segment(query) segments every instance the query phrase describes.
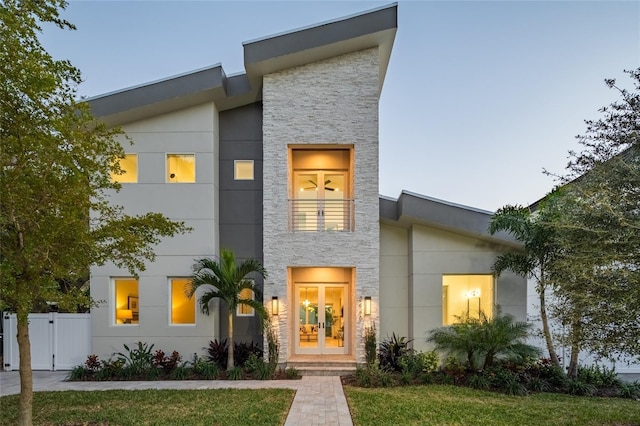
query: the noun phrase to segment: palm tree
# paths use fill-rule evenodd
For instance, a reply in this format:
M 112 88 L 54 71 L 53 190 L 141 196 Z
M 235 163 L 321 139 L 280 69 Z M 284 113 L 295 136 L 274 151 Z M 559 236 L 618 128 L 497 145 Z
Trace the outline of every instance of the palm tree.
M 222 249 L 218 261 L 204 258 L 197 261 L 191 280 L 185 289 L 186 296 L 191 299 L 199 287 L 206 286 L 210 287 L 199 298 L 201 312 L 209 316 L 209 302 L 215 298 L 219 298 L 226 302 L 228 309 L 228 351 L 227 370 L 234 369 L 233 314 L 239 305 L 247 305 L 254 309 L 264 321 L 267 317 L 267 311 L 260 301 L 261 295 L 253 279 L 247 277 L 255 273 L 266 279 L 267 273 L 260 261 L 248 258 L 237 265 L 234 254 L 231 250 Z M 241 292 L 246 289 L 251 290 L 256 298 L 241 298 Z
M 529 358 L 536 358 L 539 354 L 538 349 L 525 343 L 531 325 L 525 322 L 516 321 L 512 315 L 501 315 L 499 311 L 494 317 L 489 318 L 482 312 L 479 319 L 471 318 L 466 314 L 458 317 L 459 323 L 437 329 L 432 331 L 427 341 L 435 344 L 436 350 L 452 355 L 466 358 L 470 368 L 474 370 L 485 369 L 492 366 L 497 358 L 508 359 L 517 362 L 522 362 Z
M 536 288 L 539 298 L 539 306 L 544 338 L 551 361 L 559 369 L 560 364 L 551 335 L 545 297 L 547 289 L 551 287 L 549 280 L 549 270 L 559 251 L 554 232 L 550 227 L 545 225 L 545 211 L 543 206 L 533 214 L 528 208 L 508 205 L 498 210 L 491 219 L 489 227 L 489 233 L 494 234 L 500 231 L 507 231 L 523 244 L 523 251 L 509 252 L 499 255 L 493 266 L 493 270 L 498 276 L 507 269 L 526 278 L 534 278 L 536 282 Z

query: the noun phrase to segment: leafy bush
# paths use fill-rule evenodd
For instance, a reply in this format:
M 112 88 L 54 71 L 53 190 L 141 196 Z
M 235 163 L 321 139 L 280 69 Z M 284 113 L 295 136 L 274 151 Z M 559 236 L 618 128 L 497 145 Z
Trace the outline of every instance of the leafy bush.
M 290 367 L 285 369 L 285 377 L 288 379 L 298 379 L 300 378 L 300 374 L 298 370 L 297 369 L 293 367 Z
M 469 382 L 469 386 L 476 389 L 485 390 L 489 390 L 491 387 L 491 381 L 487 375 L 483 373 L 475 374 L 470 378 Z
M 145 374 L 146 373 L 153 368 L 152 357 L 153 344 L 149 345 L 146 343 L 138 342 L 136 347 L 129 348 L 126 344 L 123 345 L 127 353 L 119 352 L 117 353 L 118 359 L 124 363 L 125 374 L 131 377 Z
M 225 339 L 219 342 L 216 338 L 215 340 L 211 341 L 207 349 L 208 359 L 214 363 L 221 369 L 225 369 L 227 364 L 228 353 L 227 344 L 227 340 Z
M 357 367 L 355 376 L 356 384 L 362 387 L 388 387 L 393 385 L 393 376 L 391 372 L 385 369 L 383 369 L 374 364 L 372 366 L 362 367 Z
M 268 349 L 268 355 L 269 375 L 273 376 L 275 372 L 278 365 L 279 359 L 279 352 L 280 346 L 277 331 L 273 324 L 269 323 L 266 329 L 266 334 Z
M 574 395 L 583 396 L 590 396 L 594 395 L 596 391 L 596 387 L 592 385 L 578 379 L 572 379 L 574 380 L 569 380 L 568 385 L 568 389 L 570 394 Z
M 472 370 L 478 371 L 492 366 L 499 359 L 507 359 L 513 362 L 523 364 L 529 359 L 536 358 L 539 354 L 538 349 L 524 342 L 532 325 L 525 322 L 517 322 L 512 315 L 497 315 L 489 319 L 482 312 L 479 319 L 471 318 L 467 315 L 457 317 L 458 323 L 431 331 L 427 341 L 435 344 L 437 350 L 449 355 L 465 359 Z
M 384 340 L 380 345 L 380 350 L 378 355 L 380 367 L 390 369 L 394 371 L 402 371 L 402 366 L 400 363 L 401 358 L 406 355 L 414 351 L 408 346 L 414 339 L 407 340 L 407 338 L 398 336 L 393 332 L 391 337 Z
M 636 399 L 640 399 L 640 382 L 637 381 L 633 383 L 627 383 L 621 381 L 618 386 L 619 396 L 623 398 Z
M 245 363 L 245 368 L 246 372 L 256 379 L 261 380 L 268 380 L 271 376 L 269 364 L 265 363 L 262 359 L 257 357 L 253 352 Z
M 254 354 L 259 357 L 263 358 L 263 350 L 258 345 L 253 342 L 249 343 L 243 342 L 240 343 L 234 342 L 234 362 L 235 366 L 243 367 L 251 354 Z M 227 365 L 228 351 L 227 338 L 219 342 L 216 340 L 210 342 L 209 346 L 207 349 L 208 359 L 216 363 L 221 369 L 225 369 Z
M 162 369 L 167 374 L 172 372 L 179 364 L 183 357 L 176 351 L 172 352 L 171 356 L 166 356 L 164 352 L 158 349 L 152 357 L 152 363 L 154 367 Z
M 620 384 L 620 380 L 617 376 L 615 369 L 609 369 L 604 366 L 593 365 L 588 367 L 578 366 L 578 372 L 577 379 L 585 383 L 597 386 L 617 386 Z
M 194 359 L 192 363 L 192 369 L 195 375 L 199 376 L 205 379 L 209 380 L 217 378 L 219 373 L 219 369 L 218 365 L 214 363 L 198 357 L 195 353 L 194 355 Z
M 365 346 L 365 357 L 367 365 L 371 366 L 376 362 L 377 354 L 377 345 L 376 330 L 375 323 L 369 327 L 365 328 L 363 337 Z
M 236 366 L 230 370 L 227 371 L 227 378 L 230 380 L 240 380 L 244 378 L 244 372 L 242 368 L 238 366 Z

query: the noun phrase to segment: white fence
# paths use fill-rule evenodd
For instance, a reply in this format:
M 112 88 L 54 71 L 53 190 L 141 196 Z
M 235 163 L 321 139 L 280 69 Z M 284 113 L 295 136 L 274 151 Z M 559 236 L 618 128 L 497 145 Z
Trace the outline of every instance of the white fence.
M 31 362 L 33 370 L 69 370 L 83 363 L 91 352 L 91 314 L 45 313 L 45 314 L 29 314 L 29 332 L 31 347 Z M 17 341 L 17 318 L 16 314 L 3 313 L 3 366 L 6 371 L 19 370 L 19 353 Z

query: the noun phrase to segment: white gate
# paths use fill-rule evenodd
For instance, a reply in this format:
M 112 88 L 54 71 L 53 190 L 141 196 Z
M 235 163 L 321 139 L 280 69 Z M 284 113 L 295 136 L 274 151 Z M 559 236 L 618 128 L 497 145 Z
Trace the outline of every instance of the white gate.
M 29 334 L 31 346 L 31 362 L 33 370 L 69 370 L 83 363 L 91 352 L 91 314 L 47 313 L 45 314 L 29 314 Z M 17 318 L 16 314 L 3 313 L 3 344 L 4 370 L 19 370 L 19 353 L 17 341 Z

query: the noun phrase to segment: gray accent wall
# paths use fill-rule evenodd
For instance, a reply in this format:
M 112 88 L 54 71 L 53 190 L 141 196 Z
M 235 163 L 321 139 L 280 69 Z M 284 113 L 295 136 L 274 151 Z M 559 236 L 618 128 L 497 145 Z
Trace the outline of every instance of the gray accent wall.
M 220 247 L 233 250 L 238 261 L 250 258 L 263 262 L 263 223 L 262 194 L 263 190 L 262 103 L 258 102 L 252 104 L 221 112 L 219 116 L 220 130 L 219 195 Z M 262 345 L 262 341 L 258 317 L 235 316 L 234 321 L 234 338 L 236 342 L 253 342 Z M 254 180 L 234 180 L 234 164 L 234 160 L 254 160 Z M 224 305 L 220 317 L 220 334 L 223 339 L 228 333 L 228 320 Z M 262 278 L 257 277 L 256 282 L 262 291 L 263 285 Z

